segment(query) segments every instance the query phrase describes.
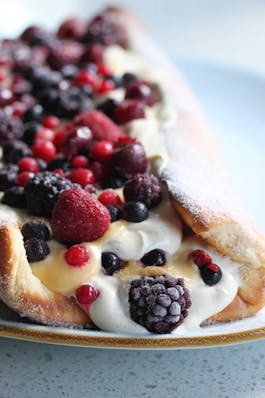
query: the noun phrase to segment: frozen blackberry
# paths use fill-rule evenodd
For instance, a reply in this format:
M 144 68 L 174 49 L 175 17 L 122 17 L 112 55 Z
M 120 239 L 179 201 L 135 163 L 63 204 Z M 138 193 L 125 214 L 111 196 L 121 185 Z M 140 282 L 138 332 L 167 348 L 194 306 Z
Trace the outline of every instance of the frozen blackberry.
M 129 293 L 130 315 L 133 320 L 143 326 L 151 332 L 162 334 L 169 333 L 182 324 L 185 318 L 188 314 L 188 309 L 191 305 L 190 295 L 188 290 L 184 287 L 184 280 L 181 278 L 176 278 L 166 275 L 152 277 L 146 276 L 133 280 L 130 285 Z
M 1 200 L 2 203 L 7 205 L 11 207 L 20 208 L 26 208 L 26 196 L 24 190 L 24 188 L 20 186 L 14 186 L 10 188 L 9 188 L 5 191 L 3 196 Z
M 147 219 L 149 214 L 148 209 L 144 203 L 139 201 L 131 201 L 126 204 L 123 208 L 123 212 L 122 213 L 123 217 L 126 221 L 133 222 L 141 222 Z
M 26 251 L 27 258 L 29 262 L 35 262 L 44 260 L 50 253 L 50 250 L 48 244 L 43 240 L 34 237 L 29 239 L 24 242 L 24 244 Z
M 48 172 L 42 172 L 37 174 L 26 183 L 25 187 L 25 191 L 27 202 L 27 207 L 33 215 L 34 214 L 46 217 L 51 217 L 52 211 L 60 192 L 63 190 L 71 188 L 80 187 L 78 184 L 72 184 L 68 179 L 63 178 L 56 174 L 52 174 Z
M 3 159 L 5 163 L 17 163 L 21 158 L 26 157 L 30 157 L 32 154 L 32 152 L 28 145 L 22 141 L 16 140 L 12 141 L 10 141 L 6 142 L 3 146 Z
M 124 196 L 126 201 L 135 201 L 135 200 L 143 202 L 150 209 L 154 207 L 160 203 L 162 199 L 162 192 L 160 184 L 157 178 L 153 175 L 148 173 L 142 174 L 137 174 L 125 183 L 123 191 Z
M 166 255 L 164 251 L 160 249 L 154 249 L 147 253 L 141 258 L 141 262 L 146 266 L 163 266 L 166 262 Z
M 0 191 L 4 191 L 9 188 L 16 185 L 16 182 L 18 170 L 18 166 L 13 164 L 10 164 L 5 166 L 0 169 Z
M 111 222 L 113 222 L 117 221 L 121 218 L 122 214 L 122 212 L 119 206 L 113 205 L 108 205 L 106 206 L 110 214 L 111 218 Z
M 16 117 L 13 117 L 4 113 L 4 112 L 0 110 L 0 144 L 2 144 L 8 140 L 11 140 L 18 139 L 22 136 L 23 132 L 23 125 L 20 119 Z
M 49 228 L 45 222 L 38 220 L 32 220 L 23 224 L 21 231 L 23 236 L 24 240 L 27 240 L 33 238 L 37 238 L 45 241 L 49 240 L 50 236 L 50 232 Z
M 112 252 L 103 252 L 102 255 L 101 259 L 102 267 L 104 268 L 108 275 L 113 275 L 113 273 L 121 269 L 122 265 L 121 259 L 114 253 Z

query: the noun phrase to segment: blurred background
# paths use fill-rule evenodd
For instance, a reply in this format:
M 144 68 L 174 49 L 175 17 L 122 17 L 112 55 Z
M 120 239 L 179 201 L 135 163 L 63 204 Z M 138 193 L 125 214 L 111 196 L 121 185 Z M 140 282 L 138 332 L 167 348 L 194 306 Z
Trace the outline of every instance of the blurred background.
M 14 36 L 30 23 L 38 22 L 52 28 L 61 20 L 70 15 L 80 15 L 87 17 L 107 4 L 123 4 L 137 11 L 149 26 L 158 43 L 170 54 L 175 54 L 187 57 L 206 58 L 231 64 L 235 64 L 265 73 L 265 0 L 259 0 L 155 0 L 139 0 L 109 1 L 99 0 L 95 1 L 79 0 L 40 0 L 36 1 L 28 0 L 0 0 L 0 36 L 6 35 Z

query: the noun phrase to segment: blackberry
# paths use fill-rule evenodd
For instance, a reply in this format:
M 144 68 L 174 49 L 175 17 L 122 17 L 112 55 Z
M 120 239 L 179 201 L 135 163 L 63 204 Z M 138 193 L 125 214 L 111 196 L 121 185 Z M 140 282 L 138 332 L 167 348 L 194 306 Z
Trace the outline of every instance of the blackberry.
M 36 220 L 32 220 L 23 224 L 21 231 L 23 236 L 24 240 L 27 240 L 33 238 L 37 238 L 46 241 L 50 239 L 50 231 L 46 223 L 42 221 Z
M 199 268 L 200 273 L 202 280 L 203 278 L 204 283 L 210 286 L 212 286 L 216 284 L 221 280 L 222 276 L 222 272 L 219 266 L 215 265 L 217 264 L 210 263 Z
M 9 188 L 16 185 L 17 176 L 18 170 L 18 166 L 13 164 L 10 164 L 5 166 L 0 169 L 0 191 L 4 191 Z
M 110 118 L 112 119 L 113 115 L 118 103 L 117 101 L 111 98 L 108 99 L 101 103 L 97 106 L 97 109 L 105 114 Z
M 37 174 L 26 183 L 25 187 L 25 191 L 27 202 L 27 207 L 33 215 L 34 214 L 46 217 L 51 217 L 52 211 L 57 200 L 60 192 L 63 190 L 71 188 L 80 188 L 79 184 L 74 184 L 70 182 L 70 181 L 55 174 L 52 174 L 48 172 L 42 172 Z
M 147 253 L 141 258 L 141 262 L 146 266 L 163 266 L 166 262 L 166 256 L 164 251 L 160 249 L 154 249 Z
M 3 161 L 6 163 L 17 163 L 21 158 L 25 157 L 29 157 L 33 154 L 32 153 L 31 149 L 27 146 L 27 144 L 22 141 L 16 140 L 13 141 L 9 141 L 4 144 L 3 149 Z
M 190 295 L 188 290 L 185 287 L 183 278 L 176 278 L 166 275 L 152 277 L 146 276 L 133 280 L 130 285 L 129 293 L 130 315 L 133 320 L 146 328 L 150 332 L 162 334 L 169 333 L 182 324 L 185 318 L 188 314 L 188 309 L 191 305 Z
M 39 101 L 42 106 L 47 113 L 51 113 L 55 115 L 58 115 L 57 108 L 58 108 L 59 100 L 59 93 L 57 88 L 49 88 L 42 90 L 39 95 Z
M 16 117 L 13 117 L 4 113 L 1 109 L 0 111 L 0 145 L 1 145 L 8 140 L 11 140 L 18 139 L 22 136 L 23 132 L 23 125 L 20 119 Z
M 121 269 L 122 265 L 121 259 L 114 253 L 112 252 L 104 252 L 102 253 L 101 262 L 103 268 L 104 268 L 108 275 L 113 275 L 113 273 Z
M 162 199 L 162 190 L 159 182 L 157 178 L 153 175 L 148 173 L 142 174 L 137 174 L 125 183 L 123 191 L 124 196 L 126 201 L 136 201 L 134 200 L 142 201 L 150 209 L 154 207 L 160 203 Z
M 50 250 L 48 244 L 43 240 L 34 237 L 29 239 L 24 242 L 27 258 L 29 262 L 35 262 L 44 260 L 50 253 Z
M 41 122 L 41 121 L 43 117 L 43 108 L 40 104 L 36 104 L 31 108 L 26 111 L 23 115 L 23 122 L 26 123 L 32 121 Z
M 141 222 L 147 219 L 148 217 L 148 209 L 144 203 L 139 201 L 134 202 L 132 201 L 126 204 L 123 208 L 123 212 L 122 213 L 123 217 L 126 221 L 133 222 Z
M 43 90 L 45 89 L 58 88 L 60 82 L 62 78 L 62 76 L 60 72 L 56 71 L 50 71 L 49 69 L 45 68 L 41 67 L 43 68 L 36 68 L 33 72 L 31 76 L 31 80 L 33 87 L 33 91 L 36 96 Z
M 111 218 L 111 222 L 114 222 L 120 219 L 122 214 L 122 212 L 119 206 L 113 205 L 108 205 L 106 206 L 110 214 Z
M 36 122 L 30 122 L 25 125 L 24 132 L 22 138 L 22 140 L 27 144 L 31 146 L 35 138 L 35 136 L 38 130 L 42 129 L 42 125 Z
M 1 200 L 2 203 L 7 205 L 11 207 L 20 208 L 26 208 L 26 196 L 24 191 L 24 187 L 18 186 L 14 186 L 10 188 L 9 188 L 5 191 L 3 196 Z

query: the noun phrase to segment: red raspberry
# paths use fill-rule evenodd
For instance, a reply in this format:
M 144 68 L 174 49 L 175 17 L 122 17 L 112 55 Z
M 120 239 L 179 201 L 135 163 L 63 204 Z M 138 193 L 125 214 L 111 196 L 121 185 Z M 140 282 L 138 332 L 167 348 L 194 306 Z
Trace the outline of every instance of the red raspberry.
M 104 79 L 100 84 L 97 89 L 97 93 L 100 95 L 106 94 L 107 93 L 115 89 L 115 84 L 111 81 L 113 80 L 108 79 Z
M 81 185 L 84 188 L 86 185 L 95 183 L 95 178 L 93 173 L 91 170 L 83 168 L 78 168 L 74 170 L 73 170 L 70 175 L 70 179 L 73 183 L 77 183 Z
M 80 267 L 84 265 L 88 262 L 90 257 L 89 254 L 88 250 L 82 245 L 73 245 L 65 252 L 64 257 L 67 263 L 72 266 L 76 267 Z
M 54 158 L 56 154 L 56 149 L 53 143 L 49 141 L 36 141 L 32 147 L 33 155 L 37 158 L 43 159 L 43 160 L 47 162 Z
M 85 70 L 81 70 L 77 75 L 75 79 L 76 83 L 82 85 L 88 85 L 92 87 L 93 89 L 96 85 L 97 76 L 91 71 Z
M 115 192 L 111 190 L 108 190 L 101 193 L 98 198 L 99 201 L 106 206 L 110 205 L 119 206 L 123 204 L 123 203 L 119 195 Z
M 116 108 L 114 112 L 114 119 L 117 123 L 122 124 L 126 123 L 132 120 L 144 118 L 145 116 L 145 107 L 143 103 L 133 99 L 127 99 L 129 100 L 125 100 L 119 104 Z
M 66 20 L 59 26 L 59 28 L 57 32 L 57 37 L 61 39 L 73 39 L 78 40 L 82 39 L 85 34 L 87 30 L 87 23 L 81 19 L 79 18 L 70 18 Z
M 36 140 L 53 141 L 54 137 L 54 132 L 51 130 L 47 128 L 44 128 L 36 132 L 35 138 Z
M 59 151 L 64 147 L 66 140 L 67 134 L 65 130 L 60 130 L 56 132 L 54 136 L 53 142 L 57 150 Z
M 77 301 L 88 315 L 89 315 L 89 306 L 100 296 L 100 292 L 95 288 L 91 285 L 81 285 L 76 291 L 76 297 Z
M 82 189 L 74 188 L 63 190 L 60 194 L 53 211 L 51 224 L 54 235 L 57 240 L 68 243 L 78 243 L 96 240 L 102 236 L 109 227 L 111 219 L 107 208 L 103 205 L 90 194 Z
M 49 129 L 54 129 L 58 127 L 60 123 L 60 121 L 56 116 L 50 115 L 52 116 L 47 116 L 43 121 L 43 126 Z
M 113 152 L 113 143 L 109 141 L 104 141 L 104 140 L 95 144 L 92 149 L 92 157 L 96 160 L 100 162 L 106 162 L 110 160 L 112 156 Z
M 25 186 L 29 179 L 33 177 L 34 177 L 34 173 L 26 171 L 22 171 L 24 172 L 19 173 L 17 177 L 17 182 L 19 186 Z
M 205 265 L 210 264 L 212 263 L 212 259 L 205 251 L 198 249 L 196 250 L 195 250 L 189 254 L 188 258 L 192 260 L 199 268 Z
M 27 172 L 38 173 L 39 169 L 39 168 L 38 164 L 36 160 L 30 157 L 25 157 L 21 159 L 20 159 L 18 163 L 19 171 L 22 172 Z
M 75 124 L 81 126 L 86 126 L 90 128 L 93 134 L 93 138 L 98 141 L 105 140 L 111 141 L 116 143 L 120 137 L 124 135 L 121 129 L 109 118 L 102 112 L 97 110 L 92 110 L 87 112 L 86 112 L 76 116 L 74 120 Z
M 76 156 L 73 158 L 71 164 L 72 162 L 72 167 L 75 168 L 88 168 L 89 164 L 89 163 L 88 159 L 84 156 L 80 155 L 81 156 Z
M 80 43 L 72 41 L 66 41 L 68 42 L 64 42 L 57 46 L 51 49 L 50 54 L 48 58 L 48 61 L 52 68 L 59 69 L 60 69 L 64 66 L 70 64 L 78 64 L 83 52 L 83 47 Z

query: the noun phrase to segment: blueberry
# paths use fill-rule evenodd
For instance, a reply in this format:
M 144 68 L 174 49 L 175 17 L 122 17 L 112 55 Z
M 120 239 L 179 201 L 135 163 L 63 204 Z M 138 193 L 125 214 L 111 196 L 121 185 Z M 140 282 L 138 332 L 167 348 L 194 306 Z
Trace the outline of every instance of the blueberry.
M 117 102 L 116 100 L 110 98 L 101 103 L 97 106 L 97 109 L 104 113 L 110 118 L 112 118 L 113 115 L 118 103 Z
M 124 185 L 125 181 L 126 180 L 121 177 L 116 175 L 112 175 L 105 177 L 103 181 L 102 186 L 104 189 L 109 188 L 114 188 L 112 189 L 120 188 Z
M 199 269 L 200 271 L 201 278 L 203 279 L 204 283 L 210 286 L 212 286 L 216 284 L 221 280 L 222 276 L 222 272 L 220 268 L 215 264 L 208 264 L 204 266 L 203 266 Z
M 134 202 L 134 201 L 130 202 L 129 202 L 124 206 L 123 211 L 123 217 L 126 221 L 133 222 L 141 222 L 147 219 L 149 214 L 148 209 L 144 203 L 139 201 Z
M 40 122 L 42 120 L 43 116 L 43 109 L 41 105 L 40 104 L 36 104 L 31 108 L 26 111 L 23 115 L 23 121 L 24 123 L 32 121 Z
M 106 206 L 110 214 L 111 218 L 111 222 L 114 222 L 120 219 L 122 214 L 121 210 L 119 206 L 112 205 L 108 205 Z
M 154 249 L 147 253 L 141 258 L 141 262 L 146 266 L 163 266 L 166 262 L 166 256 L 164 251 L 160 249 Z
M 61 169 L 64 171 L 70 170 L 71 166 L 70 162 L 65 159 L 66 158 L 61 157 L 57 157 L 48 162 L 47 166 L 47 170 L 51 171 L 57 169 Z
M 121 259 L 114 253 L 112 252 L 104 252 L 103 251 L 101 261 L 103 269 L 104 268 L 108 275 L 112 275 L 115 272 L 121 269 L 122 265 Z
M 50 251 L 49 247 L 45 241 L 37 238 L 32 238 L 27 240 L 26 240 L 24 244 L 26 251 L 27 258 L 29 262 L 35 262 L 43 260 L 49 255 Z
M 31 145 L 32 145 L 33 142 L 35 138 L 35 136 L 38 130 L 39 130 L 42 128 L 41 124 L 40 124 L 36 122 L 30 122 L 25 125 L 24 133 L 22 139 L 26 144 Z
M 31 238 L 37 238 L 45 241 L 49 240 L 50 236 L 50 231 L 48 227 L 45 222 L 37 220 L 33 220 L 27 222 L 23 224 L 21 231 L 24 239 L 27 240 Z
M 24 188 L 19 186 L 13 186 L 15 187 L 8 188 L 5 192 L 1 200 L 2 203 L 7 205 L 11 207 L 20 208 L 25 208 L 27 207 L 26 198 L 25 191 L 24 193 Z
M 131 83 L 136 81 L 139 79 L 132 73 L 126 72 L 128 73 L 124 73 L 124 75 L 122 77 L 122 84 L 124 87 L 128 87 Z

